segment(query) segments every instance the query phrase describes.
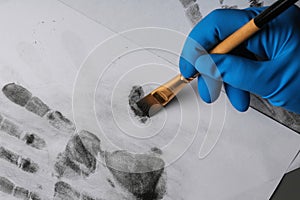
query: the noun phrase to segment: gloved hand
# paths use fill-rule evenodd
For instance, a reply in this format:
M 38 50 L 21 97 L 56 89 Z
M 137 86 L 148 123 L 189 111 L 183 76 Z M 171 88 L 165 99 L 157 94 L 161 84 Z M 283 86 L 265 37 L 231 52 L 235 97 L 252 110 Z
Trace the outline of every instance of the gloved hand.
M 226 93 L 230 101 L 235 108 L 240 111 L 244 111 L 248 109 L 250 100 L 249 92 L 256 94 L 266 99 L 274 106 L 281 106 L 288 110 L 296 113 L 300 113 L 300 10 L 297 6 L 293 6 L 270 22 L 257 33 L 238 47 L 238 52 L 244 52 L 249 51 L 261 58 L 260 61 L 247 58 L 235 53 L 221 55 L 221 54 L 202 55 L 199 50 L 199 45 L 204 47 L 208 52 L 214 47 L 228 36 L 260 13 L 264 8 L 249 8 L 244 10 L 230 9 L 220 9 L 212 12 L 194 27 L 184 45 L 180 59 L 179 64 L 182 75 L 187 78 L 193 76 L 197 71 L 201 74 L 198 78 L 198 89 L 201 97 L 205 102 L 210 103 L 214 101 L 218 98 L 223 81 Z M 214 60 L 215 66 L 210 60 Z

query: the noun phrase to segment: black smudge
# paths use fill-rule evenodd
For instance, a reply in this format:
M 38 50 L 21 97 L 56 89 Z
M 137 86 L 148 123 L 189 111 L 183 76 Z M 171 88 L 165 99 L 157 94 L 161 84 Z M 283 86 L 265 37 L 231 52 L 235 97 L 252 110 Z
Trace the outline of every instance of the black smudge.
M 149 118 L 147 117 L 143 111 L 139 109 L 136 103 L 142 98 L 144 97 L 144 91 L 142 87 L 140 86 L 133 86 L 128 96 L 128 99 L 129 105 L 134 114 L 139 120 L 140 122 L 145 123 L 146 123 Z
M 162 155 L 163 153 L 161 149 L 157 147 L 152 147 L 151 150 L 152 152 L 158 154 L 158 155 Z
M 111 185 L 111 187 L 115 188 L 115 184 L 113 183 L 111 179 L 107 178 L 107 182 Z
M 236 9 L 239 7 L 236 5 L 230 5 L 232 6 L 225 4 L 224 5 L 224 0 L 219 0 L 220 5 L 221 3 L 221 8 L 226 9 Z
M 35 163 L 28 158 L 22 158 L 20 164 L 20 168 L 25 171 L 31 173 L 35 173 L 37 172 L 39 168 L 38 164 Z
M 32 134 L 28 135 L 25 136 L 26 140 L 26 144 L 32 144 L 34 142 L 35 136 Z
M 38 171 L 39 167 L 38 164 L 35 163 L 28 158 L 23 158 L 15 153 L 9 150 L 4 148 L 5 147 L 0 147 L 0 158 L 1 158 L 17 166 L 22 169 L 22 170 L 30 173 L 34 173 Z M 18 161 L 19 160 L 21 161 Z
M 251 7 L 262 7 L 264 3 L 264 1 L 258 0 L 249 0 L 250 6 Z
M 24 137 L 22 139 L 26 144 L 37 149 L 42 149 L 46 147 L 46 142 L 42 138 L 37 135 L 33 133 L 26 133 Z

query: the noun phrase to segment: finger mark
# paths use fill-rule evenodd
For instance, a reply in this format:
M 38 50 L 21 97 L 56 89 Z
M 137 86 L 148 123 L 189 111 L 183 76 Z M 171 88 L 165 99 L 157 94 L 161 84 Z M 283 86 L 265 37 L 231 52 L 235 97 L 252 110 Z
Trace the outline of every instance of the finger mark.
M 100 147 L 100 140 L 96 136 L 91 133 L 87 131 L 81 131 L 80 133 L 75 135 L 69 140 L 67 144 L 64 152 L 59 154 L 56 162 L 54 168 L 59 178 L 63 176 L 71 177 L 77 175 L 88 176 L 92 173 L 94 173 L 96 168 L 97 161 L 95 157 L 101 150 Z
M 258 0 L 249 0 L 250 5 L 248 6 L 253 7 L 262 7 L 264 5 L 264 1 Z
M 46 118 L 49 123 L 50 124 L 57 129 L 68 132 L 74 132 L 75 130 L 75 126 L 72 121 L 71 121 L 64 116 L 58 111 L 51 111 L 53 112 L 49 112 L 46 116 Z
M 73 132 L 75 130 L 75 126 L 74 125 L 70 120 L 63 116 L 60 112 L 56 111 L 49 112 L 50 110 L 49 106 L 42 101 L 42 100 L 37 97 L 32 97 L 32 93 L 30 91 L 23 87 L 14 83 L 9 83 L 2 88 L 2 90 L 6 97 L 12 101 L 13 102 L 21 106 L 26 108 L 29 111 L 41 117 L 45 116 L 47 113 L 47 119 L 50 124 L 57 129 L 69 132 Z
M 85 130 L 81 130 L 79 133 L 79 136 L 85 148 L 95 157 L 101 152 L 101 148 L 100 144 L 101 142 L 99 138 L 97 136 L 90 132 Z
M 161 149 L 157 147 L 153 147 L 149 150 L 152 150 L 150 151 L 158 155 L 162 155 L 163 153 Z
M 12 136 L 17 137 L 19 139 L 23 131 L 22 131 L 20 126 L 13 122 L 7 119 L 4 119 L 0 126 L 0 130 L 1 130 Z
M 56 183 L 54 189 L 54 200 L 80 200 L 80 193 L 71 187 L 69 184 L 62 181 L 60 181 Z
M 71 158 L 67 157 L 65 153 L 60 153 L 57 157 L 56 162 L 54 166 L 54 169 L 58 178 L 64 177 L 71 178 L 82 174 L 82 172 L 79 166 L 71 160 L 69 159 Z
M 18 164 L 18 160 L 19 156 L 16 154 L 8 150 L 1 146 L 0 149 L 0 158 L 5 160 L 17 166 Z
M 24 107 L 31 98 L 32 97 L 32 93 L 25 88 L 21 86 L 14 83 L 10 83 L 6 85 L 2 88 L 2 91 L 7 98 L 13 102 L 23 107 Z
M 17 185 L 14 189 L 13 197 L 14 196 L 18 198 L 21 198 L 25 200 L 29 200 L 30 196 L 28 195 L 30 194 L 29 190 L 26 189 L 18 186 Z
M 8 179 L 4 177 L 0 177 L 0 191 L 7 194 L 12 194 L 13 190 L 15 186 L 13 182 L 12 182 Z
M 0 191 L 4 193 L 12 195 L 18 198 L 35 200 L 41 200 L 41 199 L 38 194 L 34 192 L 30 192 L 30 191 L 26 189 L 15 185 L 13 182 L 6 178 L 0 176 Z
M 161 190 L 156 190 L 159 180 L 164 170 L 164 161 L 157 157 L 151 155 L 143 154 L 132 154 L 128 152 L 124 151 L 116 151 L 112 153 L 107 153 L 105 158 L 108 169 L 110 170 L 114 177 L 118 182 L 122 186 L 134 195 L 139 198 L 144 199 L 156 199 L 159 193 L 165 193 Z M 161 189 L 164 188 L 160 186 Z
M 32 112 L 37 115 L 41 117 L 42 117 L 50 110 L 48 106 L 41 100 L 37 97 L 32 97 L 28 102 L 25 107 L 28 111 Z
M 69 141 L 65 149 L 66 155 L 70 160 L 75 161 L 81 164 L 81 169 L 84 174 L 88 176 L 89 174 L 94 172 L 96 168 L 96 159 L 85 147 L 81 140 L 79 135 L 74 135 Z
M 38 164 L 35 163 L 28 158 L 24 158 L 21 156 L 9 150 L 4 148 L 5 147 L 0 147 L 0 158 L 7 161 L 12 164 L 13 164 L 24 171 L 31 173 L 35 173 L 37 172 L 39 168 Z

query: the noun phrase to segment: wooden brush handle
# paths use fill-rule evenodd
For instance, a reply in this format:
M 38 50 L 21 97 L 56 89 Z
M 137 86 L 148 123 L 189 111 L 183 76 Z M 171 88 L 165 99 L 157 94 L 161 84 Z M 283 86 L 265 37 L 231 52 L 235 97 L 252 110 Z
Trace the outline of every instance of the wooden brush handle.
M 233 33 L 215 47 L 208 53 L 213 54 L 224 54 L 228 53 L 242 43 L 248 39 L 262 28 L 263 26 L 276 17 L 291 6 L 299 0 L 278 0 L 262 12 L 239 29 Z M 187 79 L 190 81 L 197 77 L 199 73 L 193 76 L 194 77 Z
M 228 53 L 238 46 L 243 42 L 250 38 L 251 36 L 260 30 L 260 29 L 255 23 L 253 18 L 252 20 L 251 20 L 239 29 L 229 36 L 215 47 L 208 53 L 213 54 L 224 54 Z M 191 78 L 187 79 L 190 81 L 191 81 L 199 75 L 199 73 L 198 73 Z
M 224 40 L 215 47 L 208 53 L 213 54 L 225 54 L 230 52 L 231 51 L 243 42 L 250 38 L 250 37 L 258 31 L 261 29 L 255 25 L 257 24 L 254 23 L 254 18 L 247 23 Z
M 228 53 L 239 45 L 243 42 L 250 38 L 251 36 L 260 30 L 263 26 L 276 17 L 291 6 L 292 5 L 298 1 L 299 0 L 278 0 L 273 4 L 266 9 L 257 16 L 251 20 L 220 43 L 209 52 L 212 54 L 224 54 Z

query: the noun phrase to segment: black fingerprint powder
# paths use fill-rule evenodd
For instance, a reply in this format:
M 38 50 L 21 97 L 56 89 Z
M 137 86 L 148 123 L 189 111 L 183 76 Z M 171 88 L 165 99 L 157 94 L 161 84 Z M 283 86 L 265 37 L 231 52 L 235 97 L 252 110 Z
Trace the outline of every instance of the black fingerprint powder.
M 134 114 L 138 119 L 141 123 L 145 124 L 148 120 L 150 118 L 146 116 L 144 112 L 141 112 L 143 111 L 139 109 L 136 103 L 137 102 L 142 98 L 145 96 L 144 91 L 142 87 L 140 86 L 135 86 L 137 85 L 133 86 L 131 90 L 129 96 L 128 94 L 128 99 L 129 105 Z

